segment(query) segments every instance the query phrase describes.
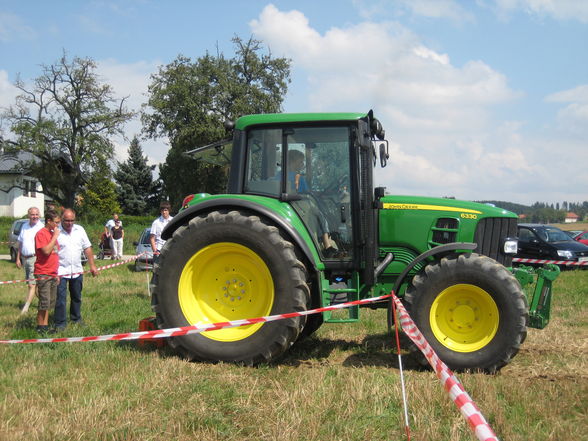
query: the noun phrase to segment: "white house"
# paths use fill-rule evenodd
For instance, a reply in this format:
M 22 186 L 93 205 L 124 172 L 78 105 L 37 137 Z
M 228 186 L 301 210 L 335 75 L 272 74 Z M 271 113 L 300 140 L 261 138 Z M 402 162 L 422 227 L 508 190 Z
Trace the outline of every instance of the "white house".
M 45 199 L 40 182 L 26 174 L 15 159 L 5 156 L 1 156 L 2 152 L 0 152 L 0 216 L 15 217 L 22 217 L 26 215 L 29 207 L 36 206 L 40 211 L 41 217 L 44 217 L 44 205 Z
M 572 212 L 568 212 L 565 217 L 564 223 L 574 223 L 578 221 L 579 217 L 578 215 Z

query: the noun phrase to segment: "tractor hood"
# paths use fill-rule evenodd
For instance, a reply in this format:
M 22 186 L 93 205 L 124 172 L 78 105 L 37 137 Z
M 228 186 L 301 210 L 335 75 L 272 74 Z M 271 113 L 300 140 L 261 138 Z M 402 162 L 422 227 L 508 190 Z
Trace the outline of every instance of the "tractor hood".
M 451 199 L 408 196 L 385 196 L 380 199 L 379 222 L 379 239 L 381 247 L 388 248 L 393 252 L 397 249 L 413 249 L 415 256 L 440 244 L 455 242 L 479 242 L 480 248 L 475 252 L 482 252 L 496 259 L 501 257 L 485 250 L 487 240 L 483 240 L 491 232 L 496 235 L 490 242 L 500 244 L 508 237 L 516 236 L 517 215 L 504 209 L 485 204 Z

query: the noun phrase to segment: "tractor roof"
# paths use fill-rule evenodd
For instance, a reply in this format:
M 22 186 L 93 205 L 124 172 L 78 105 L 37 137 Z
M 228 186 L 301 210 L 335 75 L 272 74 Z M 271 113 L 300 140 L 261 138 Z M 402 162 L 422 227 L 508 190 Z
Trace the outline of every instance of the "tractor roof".
M 262 114 L 248 115 L 241 117 L 236 121 L 235 128 L 241 130 L 243 130 L 249 126 L 261 124 L 286 123 L 333 121 L 352 121 L 361 119 L 366 117 L 367 113 L 275 113 L 271 114 Z

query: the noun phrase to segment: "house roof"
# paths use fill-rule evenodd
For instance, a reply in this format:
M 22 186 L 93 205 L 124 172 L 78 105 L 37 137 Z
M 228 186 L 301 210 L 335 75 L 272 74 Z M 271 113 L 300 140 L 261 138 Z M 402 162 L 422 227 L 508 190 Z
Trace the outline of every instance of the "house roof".
M 566 215 L 566 218 L 573 218 L 578 219 L 579 217 L 578 215 L 572 212 L 568 212 Z
M 33 159 L 33 155 L 27 152 L 19 152 L 15 154 L 10 153 L 6 153 L 0 154 L 0 174 L 20 174 L 24 172 L 18 161 L 24 161 Z

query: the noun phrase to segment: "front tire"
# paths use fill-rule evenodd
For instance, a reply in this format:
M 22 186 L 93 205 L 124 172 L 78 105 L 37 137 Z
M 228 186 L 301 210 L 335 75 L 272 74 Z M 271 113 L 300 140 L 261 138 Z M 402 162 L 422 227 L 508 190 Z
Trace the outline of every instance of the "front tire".
M 296 256 L 293 245 L 282 236 L 277 228 L 264 222 L 260 218 L 238 211 L 222 212 L 216 211 L 192 219 L 189 224 L 178 228 L 166 243 L 154 268 L 153 287 L 153 302 L 160 328 L 180 327 L 201 323 L 222 322 L 306 310 L 309 298 L 309 290 L 306 280 L 306 269 Z M 236 362 L 249 365 L 272 361 L 281 355 L 297 338 L 305 322 L 304 316 L 287 319 L 172 338 L 170 344 L 189 359 Z
M 526 337 L 528 317 L 528 307 L 526 298 L 516 278 L 503 266 L 488 257 L 472 253 L 446 258 L 435 264 L 428 265 L 423 272 L 415 277 L 404 298 L 409 313 L 427 340 L 441 359 L 453 370 L 478 370 L 494 373 L 507 364 L 515 356 Z M 424 356 L 415 348 L 421 362 L 426 363 Z

